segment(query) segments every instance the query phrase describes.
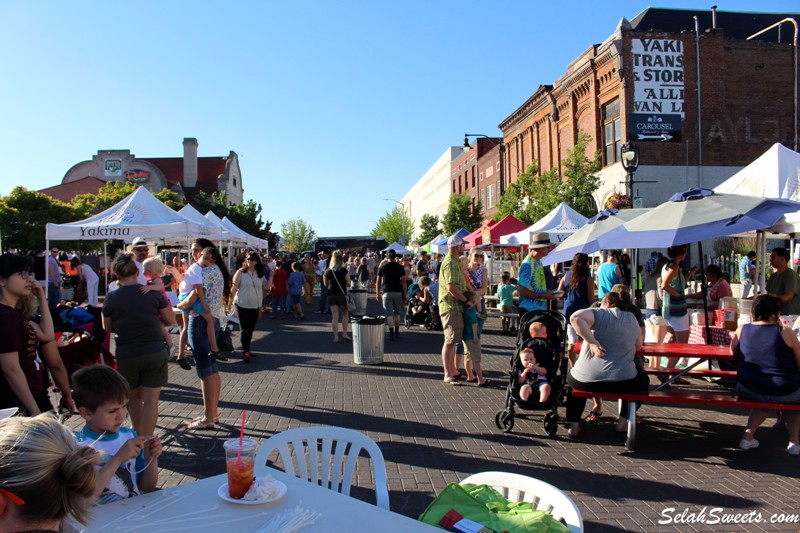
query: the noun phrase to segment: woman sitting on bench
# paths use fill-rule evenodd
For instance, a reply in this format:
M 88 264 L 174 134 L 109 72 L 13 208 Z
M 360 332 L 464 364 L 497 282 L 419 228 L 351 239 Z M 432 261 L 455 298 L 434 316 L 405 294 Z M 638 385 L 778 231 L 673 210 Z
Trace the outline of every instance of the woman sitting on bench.
M 774 403 L 800 403 L 800 341 L 790 328 L 782 327 L 780 320 L 781 300 L 776 295 L 759 295 L 754 301 L 752 311 L 752 323 L 740 325 L 733 337 L 731 345 L 732 354 L 739 360 L 737 390 L 741 395 L 760 401 Z M 745 432 L 739 446 L 746 450 L 757 448 L 760 443 L 753 437 L 756 431 L 769 415 L 771 410 L 755 408 L 750 413 Z M 798 436 L 800 432 L 800 411 L 784 411 L 783 416 L 789 435 L 788 452 L 792 455 L 800 455 Z
M 578 311 L 573 314 L 570 321 L 572 326 L 584 340 L 582 350 L 568 376 L 568 382 L 575 389 L 592 392 L 638 393 L 649 390 L 649 380 L 643 368 L 637 367 L 635 360 L 636 349 L 641 348 L 643 340 L 641 330 L 633 314 L 625 311 L 630 301 L 629 293 L 608 292 L 604 297 L 600 308 L 591 308 Z M 579 438 L 580 422 L 586 403 L 586 398 L 575 397 L 570 394 L 567 399 L 567 419 L 570 423 L 569 438 Z M 627 428 L 627 401 L 622 403 L 616 431 L 624 432 Z

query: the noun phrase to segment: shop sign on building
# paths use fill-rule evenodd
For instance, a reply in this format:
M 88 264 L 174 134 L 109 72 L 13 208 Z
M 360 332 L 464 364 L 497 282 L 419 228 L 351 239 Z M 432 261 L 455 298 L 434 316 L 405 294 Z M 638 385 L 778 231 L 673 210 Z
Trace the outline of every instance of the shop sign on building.
M 105 170 L 105 177 L 118 177 L 122 176 L 122 161 L 118 159 L 107 159 L 104 166 Z
M 137 183 L 141 183 L 149 181 L 150 176 L 150 172 L 144 170 L 138 169 L 133 169 L 131 170 L 125 171 L 124 176 L 127 181 Z
M 680 141 L 684 111 L 684 49 L 682 40 L 662 39 L 632 39 L 632 69 L 634 84 L 633 112 L 627 118 L 629 138 L 639 141 Z

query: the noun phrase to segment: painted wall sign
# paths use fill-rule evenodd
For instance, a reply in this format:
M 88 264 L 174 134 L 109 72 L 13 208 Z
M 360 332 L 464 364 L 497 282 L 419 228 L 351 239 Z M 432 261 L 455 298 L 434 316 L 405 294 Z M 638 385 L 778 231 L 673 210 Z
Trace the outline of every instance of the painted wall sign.
M 147 182 L 150 177 L 150 172 L 144 170 L 138 169 L 134 169 L 125 171 L 124 176 L 127 181 L 138 183 Z
M 118 159 L 107 159 L 104 166 L 105 170 L 105 177 L 117 177 L 122 176 L 122 161 Z
M 666 39 L 632 39 L 632 70 L 634 85 L 633 113 L 628 114 L 628 136 L 632 139 L 642 141 L 679 141 L 684 110 L 684 50 L 682 41 Z

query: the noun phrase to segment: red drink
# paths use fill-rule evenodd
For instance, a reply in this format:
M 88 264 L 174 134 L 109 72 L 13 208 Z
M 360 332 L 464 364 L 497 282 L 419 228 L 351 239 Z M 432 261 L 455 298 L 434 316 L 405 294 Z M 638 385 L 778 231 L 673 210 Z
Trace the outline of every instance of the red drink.
M 257 442 L 251 439 L 243 439 L 240 444 L 240 439 L 230 439 L 224 443 L 223 447 L 226 454 L 226 462 L 228 478 L 228 488 L 230 497 L 234 499 L 241 499 L 248 491 L 253 483 L 254 475 L 255 457 L 258 445 Z
M 253 483 L 254 475 L 254 460 L 252 456 L 247 457 L 229 459 L 226 463 L 228 478 L 228 489 L 231 498 L 240 499 L 247 493 Z

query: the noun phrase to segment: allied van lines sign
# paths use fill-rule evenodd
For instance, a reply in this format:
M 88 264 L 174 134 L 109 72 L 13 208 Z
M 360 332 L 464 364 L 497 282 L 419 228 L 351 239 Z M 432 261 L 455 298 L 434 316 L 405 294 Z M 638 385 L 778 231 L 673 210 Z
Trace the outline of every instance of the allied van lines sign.
M 628 137 L 642 141 L 680 141 L 684 111 L 684 55 L 683 42 L 679 40 L 657 39 L 632 39 L 632 56 L 634 87 L 633 113 L 627 116 Z

